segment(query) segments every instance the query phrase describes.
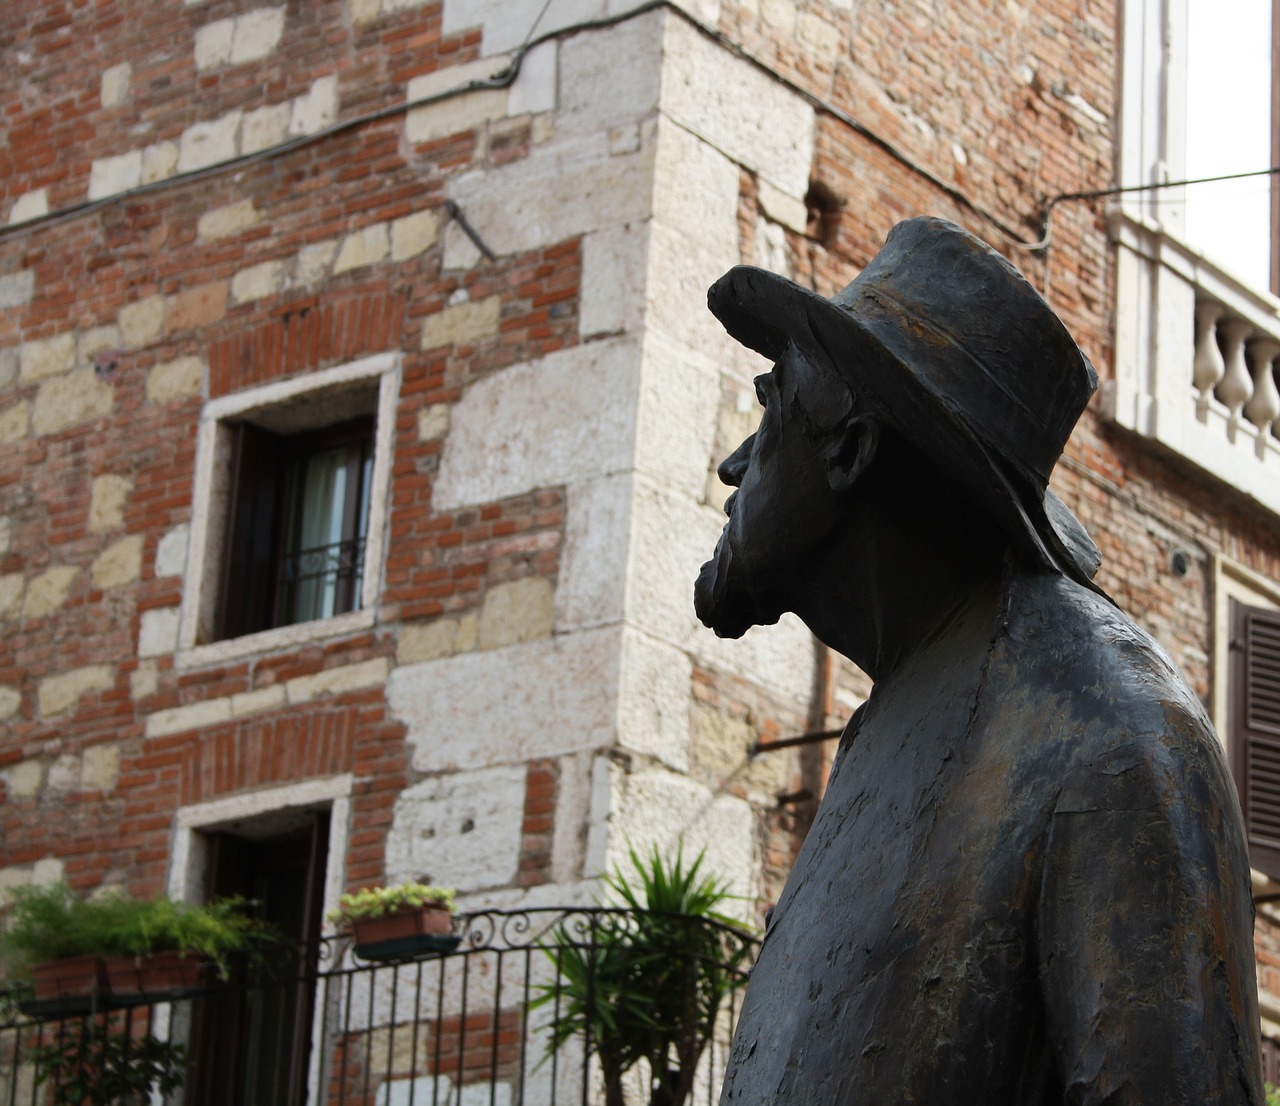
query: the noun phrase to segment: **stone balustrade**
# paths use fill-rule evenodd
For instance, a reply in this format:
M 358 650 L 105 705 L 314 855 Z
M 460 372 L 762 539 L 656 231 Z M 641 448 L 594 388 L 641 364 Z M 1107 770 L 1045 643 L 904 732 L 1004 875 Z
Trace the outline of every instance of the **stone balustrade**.
M 1114 422 L 1164 446 L 1280 515 L 1280 498 L 1280 299 L 1243 283 L 1151 221 L 1118 209 L 1111 217 L 1111 232 L 1117 247 L 1117 318 L 1115 378 L 1104 393 L 1104 410 Z

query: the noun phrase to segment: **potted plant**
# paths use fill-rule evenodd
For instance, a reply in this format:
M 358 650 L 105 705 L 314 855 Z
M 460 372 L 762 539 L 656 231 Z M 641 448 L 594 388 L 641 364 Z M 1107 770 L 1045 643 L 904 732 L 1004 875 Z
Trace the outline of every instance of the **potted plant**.
M 541 947 L 555 967 L 557 979 L 540 986 L 527 1008 L 553 1007 L 557 1014 L 546 1050 L 549 1057 L 575 1036 L 599 1062 L 604 1082 L 606 1106 L 625 1106 L 624 1079 L 633 1070 L 649 1082 L 649 1106 L 682 1106 L 692 1095 L 696 1067 L 714 1030 L 722 1001 L 745 983 L 757 940 L 716 908 L 729 897 L 726 884 L 701 874 L 702 853 L 686 868 L 681 848 L 670 865 L 654 850 L 646 861 L 630 850 L 634 876 L 617 869 L 605 881 L 621 902 L 621 908 L 593 911 L 588 925 L 566 922 L 553 929 Z
M 427 951 L 449 951 L 458 944 L 458 938 L 452 934 L 452 915 L 456 892 L 452 889 L 414 882 L 387 887 L 377 886 L 342 895 L 337 908 L 328 913 L 329 920 L 343 930 L 351 934 L 357 955 L 365 959 L 393 959 L 412 956 Z
M 243 900 L 225 900 L 202 906 L 174 902 L 166 898 L 140 899 L 110 894 L 82 900 L 61 883 L 45 887 L 15 888 L 0 943 L 0 959 L 9 978 L 31 980 L 37 1003 L 68 999 L 80 1002 L 166 993 L 197 986 L 213 967 L 226 976 L 229 955 L 265 937 L 263 925 L 248 915 Z

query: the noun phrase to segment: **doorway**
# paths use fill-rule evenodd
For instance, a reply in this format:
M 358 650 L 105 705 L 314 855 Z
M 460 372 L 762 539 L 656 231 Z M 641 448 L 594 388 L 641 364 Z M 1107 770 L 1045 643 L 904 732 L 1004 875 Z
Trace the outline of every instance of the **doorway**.
M 284 937 L 282 950 L 234 964 L 230 988 L 196 1003 L 193 1012 L 187 1106 L 305 1106 L 330 820 L 328 810 L 294 810 L 285 815 L 267 816 L 201 832 L 206 846 L 205 899 L 240 896 L 253 903 L 254 913 Z

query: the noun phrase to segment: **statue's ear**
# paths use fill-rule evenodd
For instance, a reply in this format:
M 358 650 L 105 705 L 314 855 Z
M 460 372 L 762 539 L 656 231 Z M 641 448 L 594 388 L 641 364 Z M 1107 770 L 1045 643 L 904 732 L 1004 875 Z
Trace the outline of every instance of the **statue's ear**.
M 880 424 L 874 417 L 869 415 L 850 416 L 837 428 L 830 432 L 830 439 L 825 451 L 828 484 L 833 491 L 839 493 L 850 489 L 875 458 L 880 439 Z

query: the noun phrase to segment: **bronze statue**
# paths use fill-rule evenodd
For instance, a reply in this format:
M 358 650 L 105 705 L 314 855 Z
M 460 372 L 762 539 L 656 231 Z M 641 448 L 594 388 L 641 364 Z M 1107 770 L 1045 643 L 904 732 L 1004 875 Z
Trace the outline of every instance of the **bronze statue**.
M 1202 708 L 1165 654 L 1092 583 L 1100 555 L 1081 524 L 1047 488 L 1050 472 L 1096 385 L 1096 374 L 1057 317 L 1009 263 L 969 233 L 939 219 L 903 222 L 859 277 L 830 301 L 764 270 L 735 267 L 710 289 L 709 306 L 734 337 L 777 363 L 756 384 L 764 410 L 758 431 L 721 465 L 729 521 L 695 588 L 698 616 L 721 636 L 735 637 L 790 610 L 871 676 L 875 690 L 845 728 L 823 803 L 772 918 L 743 1006 L 721 1102 L 754 1106 L 1041 1106 L 1262 1104 L 1249 871 L 1239 808 L 1220 745 Z

